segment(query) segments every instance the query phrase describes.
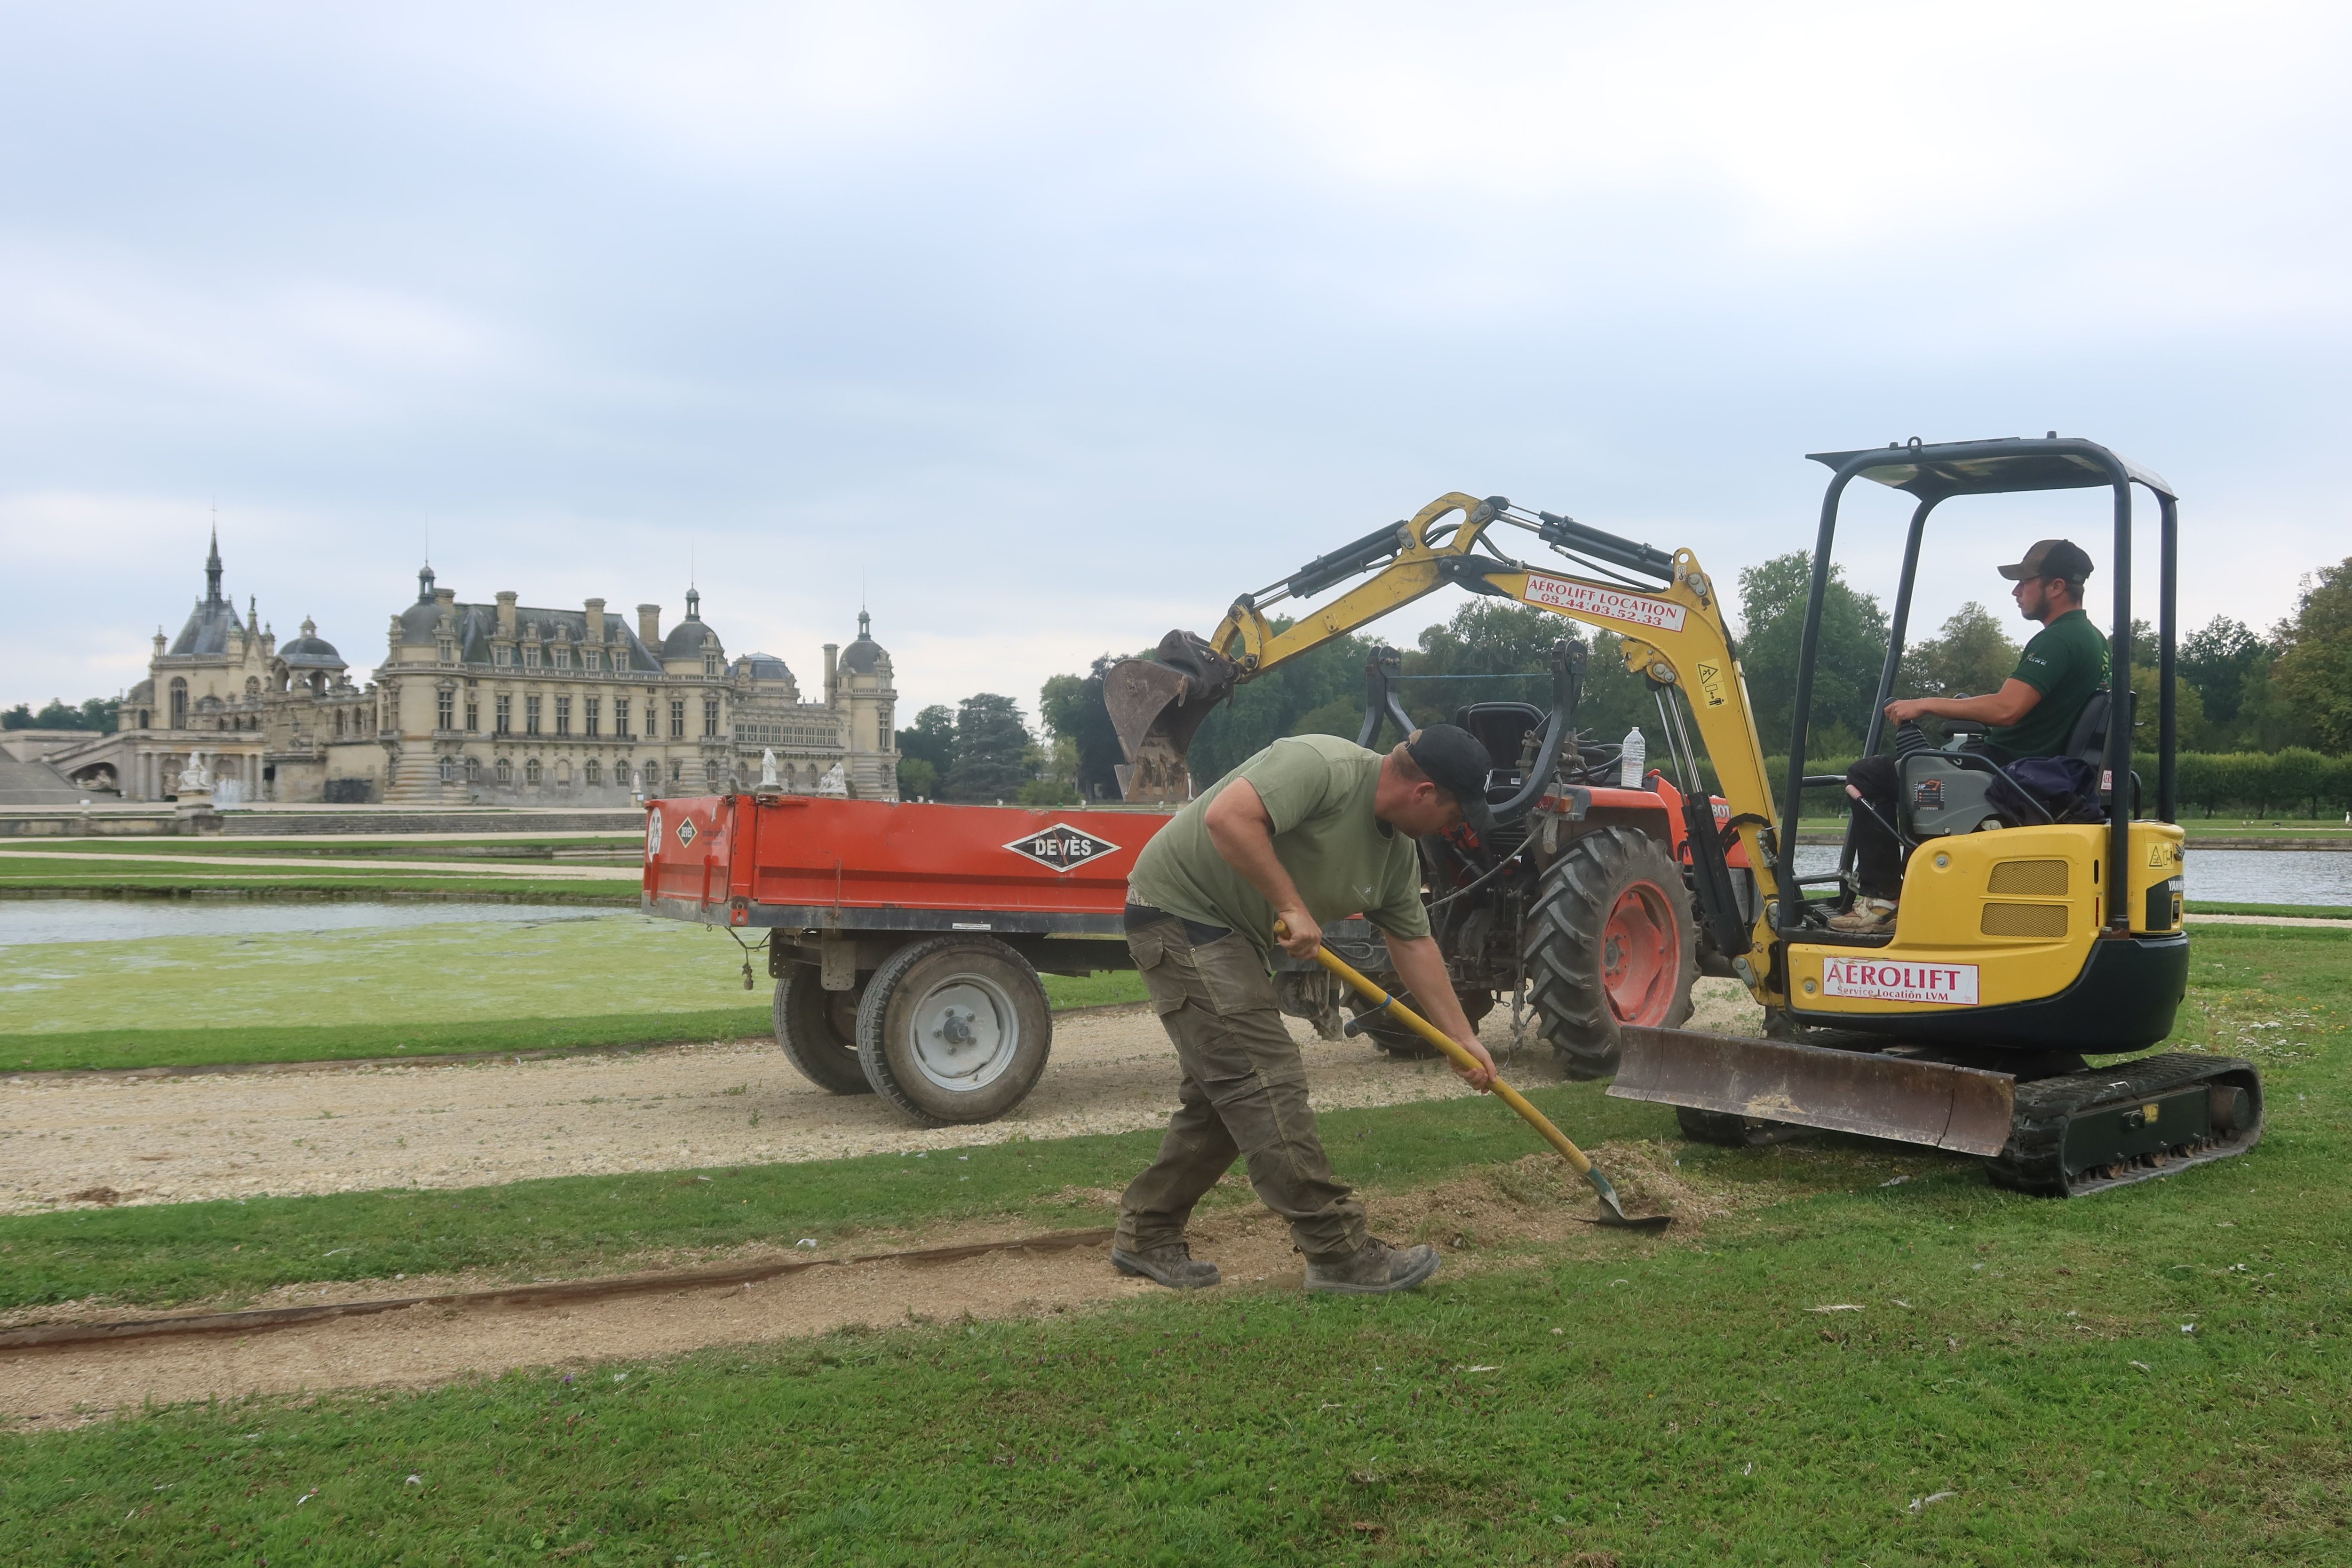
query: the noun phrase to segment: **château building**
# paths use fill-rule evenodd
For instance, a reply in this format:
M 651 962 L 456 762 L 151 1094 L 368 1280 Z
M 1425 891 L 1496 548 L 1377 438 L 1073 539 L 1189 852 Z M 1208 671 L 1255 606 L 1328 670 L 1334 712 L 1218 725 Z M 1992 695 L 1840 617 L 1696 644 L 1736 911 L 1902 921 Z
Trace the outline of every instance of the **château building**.
M 785 788 L 813 794 L 837 765 L 848 793 L 861 798 L 897 798 L 892 663 L 860 611 L 857 638 L 844 648 L 825 644 L 822 696 L 807 701 L 786 662 L 768 653 L 729 654 L 719 632 L 701 618 L 699 592 L 689 587 L 684 617 L 664 634 L 659 604 L 638 604 L 633 624 L 592 597 L 577 610 L 525 606 L 511 590 L 485 602 L 461 602 L 425 567 L 415 601 L 390 617 L 383 662 L 362 681 L 310 620 L 281 647 L 251 603 L 242 621 L 224 592 L 216 532 L 206 563 L 206 587 L 176 639 L 156 633 L 148 677 L 123 698 L 119 731 L 48 754 L 47 763 L 83 787 L 118 790 L 126 800 L 171 799 L 180 773 L 200 755 L 221 805 L 263 801 L 467 805 L 626 805 L 635 795 L 700 793 L 759 780 L 763 752 L 772 751 Z

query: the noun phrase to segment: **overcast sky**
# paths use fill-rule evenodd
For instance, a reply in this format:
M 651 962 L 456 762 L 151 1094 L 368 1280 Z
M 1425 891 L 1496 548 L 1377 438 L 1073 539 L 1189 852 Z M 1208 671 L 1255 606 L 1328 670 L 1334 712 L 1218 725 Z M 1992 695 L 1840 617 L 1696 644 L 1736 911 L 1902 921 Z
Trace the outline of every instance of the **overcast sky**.
M 895 658 L 903 710 L 992 689 L 1034 707 L 1044 677 L 1215 620 L 1229 599 L 1449 489 L 1504 495 L 1700 556 L 1717 575 L 1811 542 L 1827 448 L 2060 430 L 2104 441 L 2170 479 L 2184 497 L 2184 618 L 2270 622 L 2292 609 L 2299 574 L 2352 551 L 2336 466 L 2347 413 L 2347 7 L 2341 5 L 961 5 L 515 6 L 7 5 L 0 67 L 0 521 L 12 605 L 0 637 L 0 702 L 110 694 L 142 676 L 150 634 L 187 616 L 215 505 L 230 590 L 289 637 L 307 612 L 356 667 L 373 667 L 425 553 L 460 598 L 681 606 L 691 566 L 727 647 L 782 654 L 813 689 L 824 640 L 848 641 L 861 598 Z M 2106 561 L 2103 505 L 2080 493 L 1950 513 L 1922 579 L 1924 624 L 2003 588 L 1990 569 L 2044 532 L 2071 532 Z M 1890 589 L 1902 509 L 1883 493 L 1849 509 L 1848 573 L 1864 588 Z M 1454 608 L 1450 593 L 1385 623 L 1396 641 Z

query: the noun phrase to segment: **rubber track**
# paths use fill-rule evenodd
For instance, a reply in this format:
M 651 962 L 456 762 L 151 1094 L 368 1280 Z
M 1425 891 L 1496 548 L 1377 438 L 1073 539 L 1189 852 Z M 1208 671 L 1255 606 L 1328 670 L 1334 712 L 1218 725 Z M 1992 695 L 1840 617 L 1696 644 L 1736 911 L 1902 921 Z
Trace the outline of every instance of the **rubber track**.
M 2014 1090 L 2015 1113 L 2009 1142 L 2000 1154 L 1986 1163 L 1987 1176 L 1993 1184 L 2032 1195 L 2062 1197 L 2179 1172 L 2193 1164 L 2245 1152 L 2259 1142 L 2263 1124 L 2258 1118 L 2252 1136 L 2132 1171 L 2124 1176 L 2068 1183 L 2063 1162 L 2063 1137 L 2074 1115 L 2085 1110 L 2154 1097 L 2198 1083 L 2242 1074 L 2259 1083 L 2254 1065 L 2243 1059 L 2171 1053 L 2112 1067 L 2019 1084 Z
M 1607 911 L 1601 901 L 1622 865 L 1644 854 L 1657 857 L 1669 899 L 1681 894 L 1680 869 L 1651 838 L 1632 828 L 1610 825 L 1580 837 L 1544 874 L 1538 896 L 1529 914 L 1530 933 L 1524 956 L 1539 1033 L 1552 1047 L 1569 1078 L 1592 1079 L 1614 1074 L 1622 1047 L 1601 977 L 1600 956 Z M 1696 973 L 1696 931 L 1685 912 L 1683 966 L 1686 975 Z M 1664 1027 L 1675 1027 L 1687 1017 L 1687 984 L 1683 984 L 1683 1005 L 1663 1021 Z
M 499 1289 L 108 1322 L 39 1325 L 0 1332 L 0 1351 L 227 1332 L 248 1333 L 423 1306 L 541 1308 L 660 1291 L 738 1287 L 819 1268 L 887 1261 L 940 1265 L 1003 1251 L 1060 1251 L 1110 1243 L 1114 1230 L 1104 1227 L 988 1242 L 833 1258 L 793 1258 L 734 1268 L 677 1271 L 505 1288 Z

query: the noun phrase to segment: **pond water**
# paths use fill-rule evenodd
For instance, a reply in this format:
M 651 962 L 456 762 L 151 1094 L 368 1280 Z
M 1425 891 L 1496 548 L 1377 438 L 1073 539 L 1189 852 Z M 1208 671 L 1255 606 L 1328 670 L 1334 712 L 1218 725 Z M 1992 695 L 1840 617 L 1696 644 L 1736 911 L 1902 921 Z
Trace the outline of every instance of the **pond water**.
M 2241 850 L 2192 848 L 2186 862 L 2187 897 L 2190 901 L 2284 905 L 2352 906 L 2352 853 L 2326 850 Z M 1800 875 L 1825 874 L 1836 870 L 1840 850 L 1832 846 L 1801 846 L 1798 852 Z
M 42 943 L 151 940 L 159 938 L 395 929 L 453 923 L 512 922 L 529 924 L 599 919 L 618 911 L 609 909 L 466 901 L 364 902 L 274 900 L 189 902 L 160 900 L 57 899 L 53 900 L 0 900 L 0 947 Z

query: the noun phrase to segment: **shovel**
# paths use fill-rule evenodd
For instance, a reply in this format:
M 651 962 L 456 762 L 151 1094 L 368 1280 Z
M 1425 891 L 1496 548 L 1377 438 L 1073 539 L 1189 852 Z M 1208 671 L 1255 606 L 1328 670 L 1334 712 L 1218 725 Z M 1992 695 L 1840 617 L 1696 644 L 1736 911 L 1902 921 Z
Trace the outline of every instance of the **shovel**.
M 1492 1080 L 1490 1091 L 1508 1104 L 1592 1187 L 1598 1198 L 1599 1211 L 1592 1223 L 1606 1226 L 1655 1232 L 1673 1224 L 1671 1215 L 1631 1216 L 1625 1211 L 1612 1184 L 1573 1142 L 1525 1098 L 1497 1077 Z M 1318 945 L 1316 956 L 1322 965 L 1365 997 L 1378 1001 L 1378 1008 L 1426 1040 L 1457 1064 L 1475 1070 L 1477 1062 L 1454 1041 L 1355 969 L 1326 945 Z M 1277 937 L 1286 934 L 1286 925 L 1277 921 L 1275 930 Z

